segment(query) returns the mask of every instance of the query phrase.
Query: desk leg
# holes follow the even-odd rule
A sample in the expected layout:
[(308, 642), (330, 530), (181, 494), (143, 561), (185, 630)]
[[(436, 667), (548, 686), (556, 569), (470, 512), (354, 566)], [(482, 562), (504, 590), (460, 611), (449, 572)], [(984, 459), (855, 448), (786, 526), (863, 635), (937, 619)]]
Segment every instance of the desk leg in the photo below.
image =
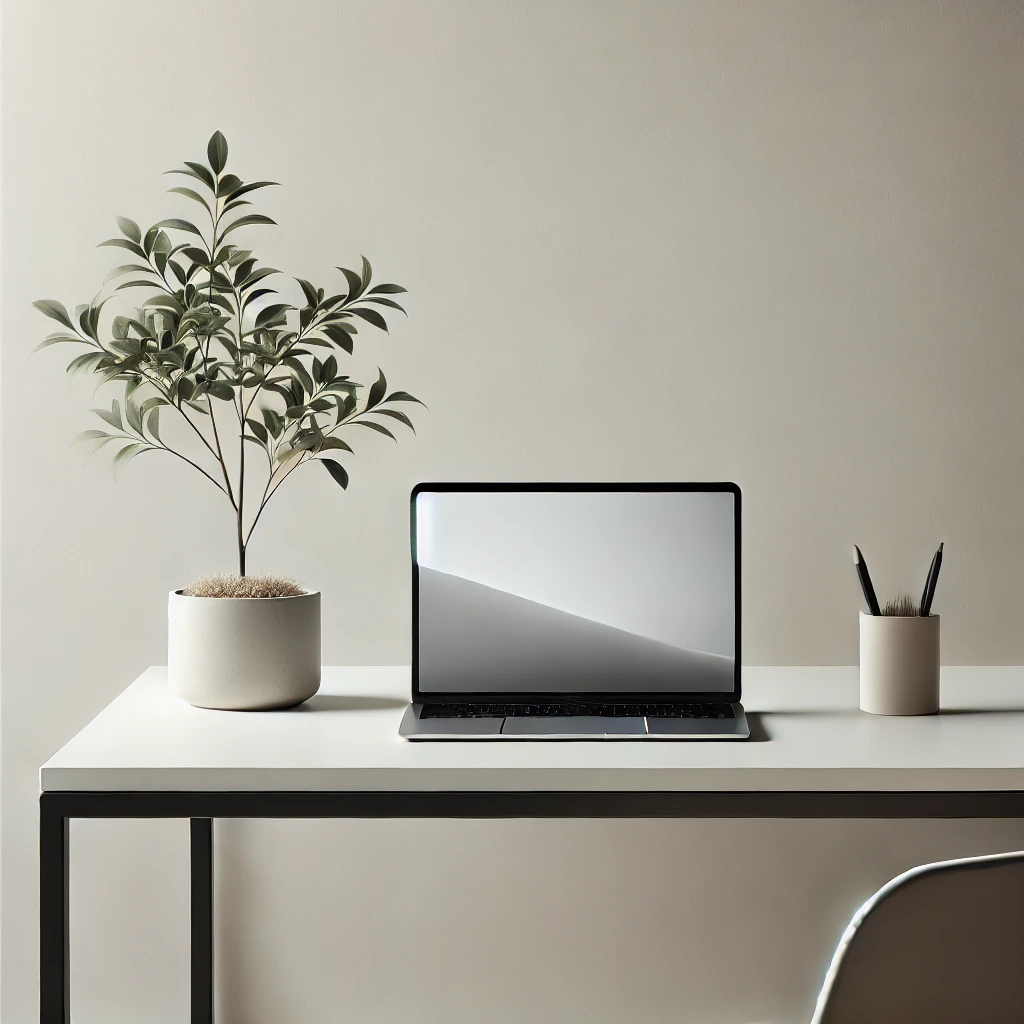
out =
[(213, 955), (213, 820), (209, 818), (191, 818), (190, 823), (191, 894), (191, 1024), (213, 1024), (214, 1016)]
[(42, 794), (40, 801), (40, 1024), (70, 1024), (69, 948), (69, 819), (47, 794)]

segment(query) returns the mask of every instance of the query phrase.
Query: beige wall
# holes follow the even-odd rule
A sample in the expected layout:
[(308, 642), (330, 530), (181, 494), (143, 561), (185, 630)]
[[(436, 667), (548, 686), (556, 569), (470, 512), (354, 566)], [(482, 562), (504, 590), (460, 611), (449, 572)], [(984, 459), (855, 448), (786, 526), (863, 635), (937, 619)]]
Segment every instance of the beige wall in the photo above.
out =
[[(3, 9), (3, 1024), (24, 1024), (35, 1013), (35, 768), (146, 665), (164, 660), (164, 593), (200, 570), (231, 568), (231, 524), (202, 484), (155, 455), (136, 461), (115, 485), (99, 456), (88, 467), (66, 444), (88, 421), (88, 388), (68, 396), (58, 352), (27, 358), (47, 324), (27, 304), (44, 295), (76, 302), (92, 296), (112, 258), (92, 245), (111, 234), (116, 213), (147, 221), (178, 212), (159, 173), (202, 150), (212, 129), (225, 131), (238, 172), (284, 182), (265, 202), (281, 226), (259, 235), (267, 261), (310, 278), (366, 252), (383, 276), (408, 286), (410, 317), (364, 356), (431, 405), (417, 440), (363, 444), (345, 496), (324, 475), (299, 476), (270, 514), (251, 554), (252, 566), (287, 570), (325, 590), (325, 660), (397, 664), (407, 657), (406, 492), (419, 478), (737, 479), (745, 490), (745, 652), (748, 663), (841, 663), (855, 660), (857, 594), (848, 552), (854, 539), (867, 551), (882, 591), (919, 586), (935, 543), (948, 547), (939, 596), (947, 662), (1024, 662), (1024, 547), (1020, 544), (1023, 406), (1021, 129), (1024, 8), (1013, 2), (312, 2), (8, 0)], [(787, 1022), (806, 1019), (830, 947), (856, 903), (897, 870), (935, 856), (1022, 846), (1024, 828), (1000, 823), (447, 823), (225, 823), (219, 857), (222, 1024), (337, 1019), (347, 1005), (361, 1022), (523, 1020)], [(83, 823), (74, 827), (74, 947), (77, 1024), (182, 1021), (187, 990), (183, 825)], [(748, 984), (724, 987), (727, 954)], [(437, 874), (428, 887), (412, 879), (414, 863)]]

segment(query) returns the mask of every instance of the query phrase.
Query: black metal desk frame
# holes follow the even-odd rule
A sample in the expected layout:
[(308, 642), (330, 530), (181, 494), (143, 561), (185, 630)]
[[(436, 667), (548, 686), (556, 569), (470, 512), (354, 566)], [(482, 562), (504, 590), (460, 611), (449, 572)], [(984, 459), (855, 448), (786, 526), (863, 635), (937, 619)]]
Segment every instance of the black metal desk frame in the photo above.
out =
[(40, 1024), (70, 1024), (69, 945), (69, 823), (71, 818), (190, 818), (191, 882), (191, 1024), (214, 1024), (213, 901), (213, 820), (219, 818), (663, 818), (667, 817), (724, 818), (1024, 818), (1024, 793), (1015, 791), (897, 792), (652, 792), (590, 791), (584, 792), (512, 791), (194, 792), (47, 791), (40, 798)]

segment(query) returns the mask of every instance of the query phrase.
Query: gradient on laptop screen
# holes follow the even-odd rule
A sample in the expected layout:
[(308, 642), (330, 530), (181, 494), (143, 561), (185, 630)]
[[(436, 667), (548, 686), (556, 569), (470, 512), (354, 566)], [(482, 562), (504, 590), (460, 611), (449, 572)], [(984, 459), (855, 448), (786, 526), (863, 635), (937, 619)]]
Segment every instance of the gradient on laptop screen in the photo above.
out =
[(736, 499), (732, 491), (422, 491), (415, 498), (415, 537), (418, 568), (417, 657), (419, 692), (434, 693), (705, 693), (734, 691), (736, 646), (735, 533)]

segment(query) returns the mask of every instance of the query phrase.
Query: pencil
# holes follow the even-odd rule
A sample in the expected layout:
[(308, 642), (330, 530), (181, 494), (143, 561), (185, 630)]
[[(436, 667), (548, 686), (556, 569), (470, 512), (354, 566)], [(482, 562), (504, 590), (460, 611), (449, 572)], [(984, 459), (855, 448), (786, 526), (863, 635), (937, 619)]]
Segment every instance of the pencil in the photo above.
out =
[(943, 554), (943, 543), (940, 543), (939, 547), (934, 556), (927, 578), (920, 611), (921, 616), (929, 616), (934, 597), (937, 581), (941, 567)]
[(867, 605), (869, 613), (874, 616), (880, 615), (880, 610), (866, 562), (858, 546), (854, 545), (853, 556), (865, 601)]

